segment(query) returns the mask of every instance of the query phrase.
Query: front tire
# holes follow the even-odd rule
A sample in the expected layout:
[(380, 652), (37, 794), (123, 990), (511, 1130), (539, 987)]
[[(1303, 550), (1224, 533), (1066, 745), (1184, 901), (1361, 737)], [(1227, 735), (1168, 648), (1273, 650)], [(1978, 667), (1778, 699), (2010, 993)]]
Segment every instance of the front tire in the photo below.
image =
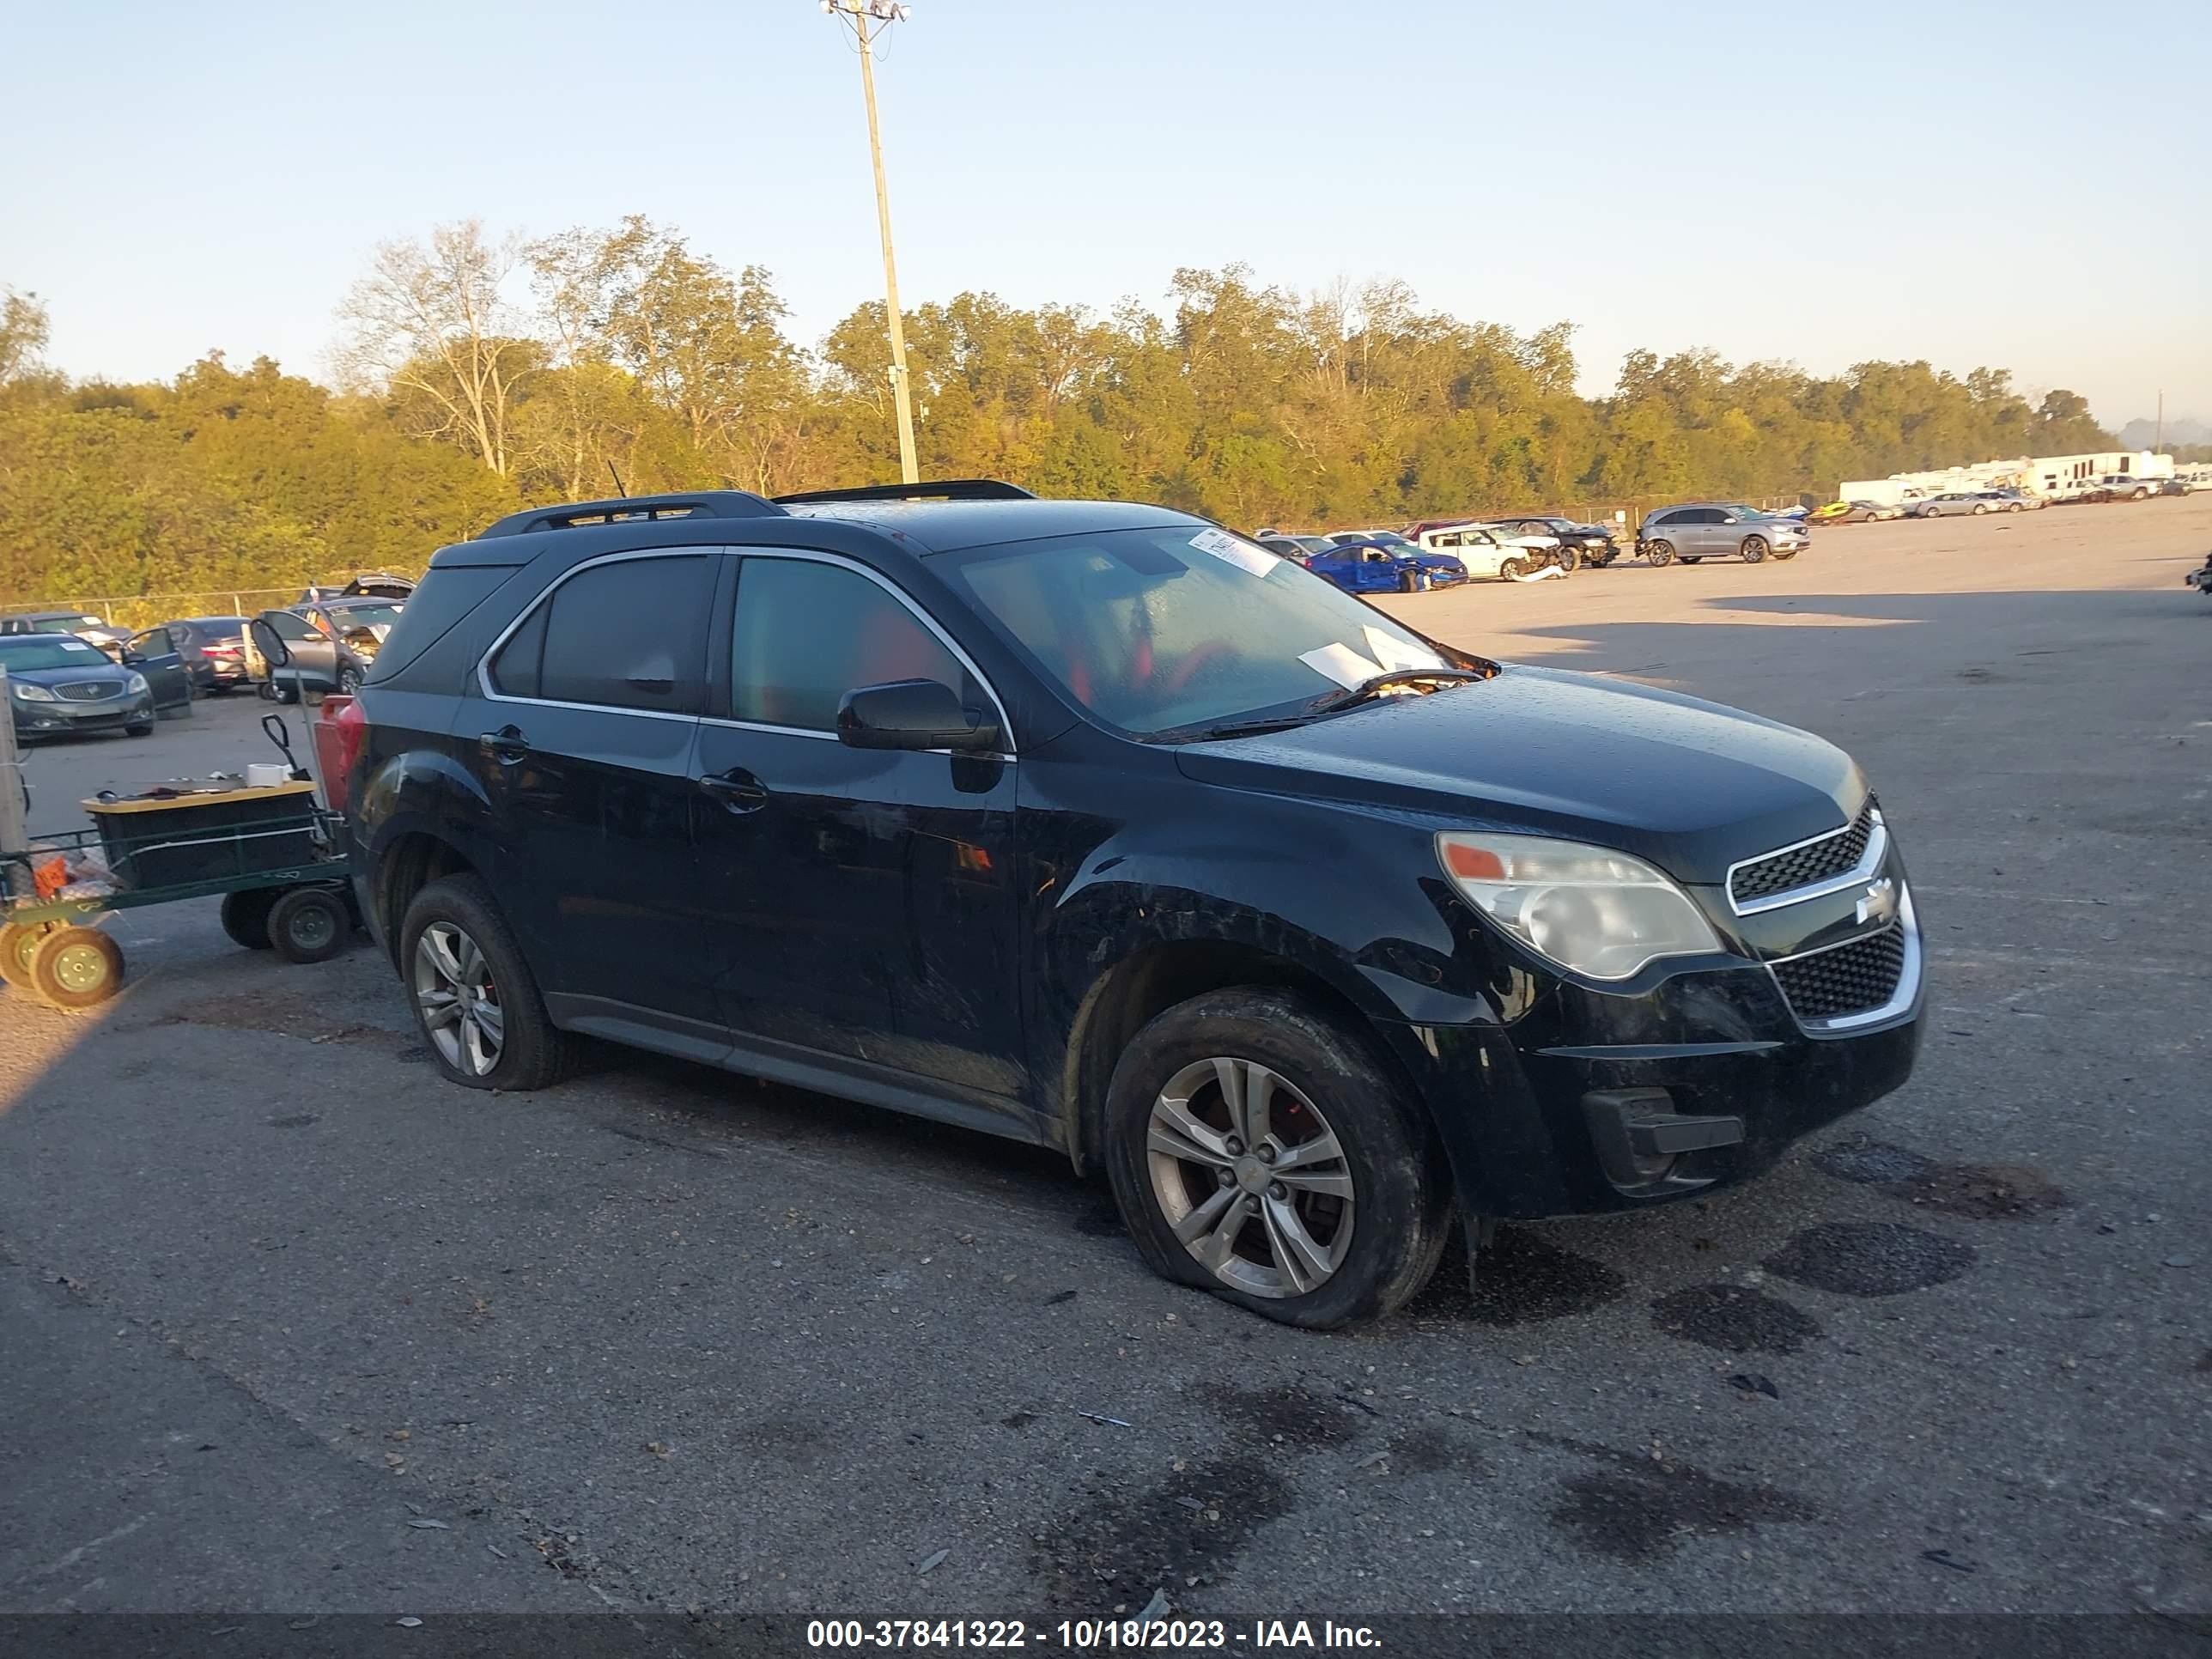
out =
[(337, 678), (337, 694), (349, 696), (358, 696), (363, 680), (360, 671), (349, 666), (341, 668)]
[(125, 727), (126, 735), (132, 738), (143, 738), (151, 735), (155, 728), (153, 723), (147, 722), (130, 725)]
[(409, 905), (400, 931), (398, 960), (422, 1039), (446, 1078), (470, 1088), (514, 1091), (540, 1090), (559, 1081), (571, 1066), (572, 1042), (550, 1022), (533, 975), (483, 882), (473, 875), (455, 875), (428, 884)]
[(269, 950), (272, 945), (268, 922), (271, 910), (282, 891), (273, 887), (237, 890), (225, 895), (221, 906), (221, 923), (227, 936), (235, 944), (250, 950)]
[(1134, 1037), (1115, 1068), (1106, 1103), (1104, 1162), (1118, 1204), (1142, 1256), (1158, 1273), (1285, 1323), (1322, 1330), (1389, 1315), (1415, 1294), (1431, 1274), (1449, 1234), (1449, 1187), (1419, 1111), (1358, 1034), (1293, 994), (1255, 987), (1212, 991), (1159, 1014)]
[(1502, 562), (1498, 571), (1501, 580), (1515, 581), (1520, 580), (1528, 574), (1528, 568), (1525, 562), (1518, 558), (1510, 558)]
[(1581, 568), (1583, 562), (1579, 550), (1573, 548), (1562, 548), (1555, 556), (1555, 562), (1568, 576), (1575, 574)]
[(1664, 541), (1650, 543), (1645, 550), (1647, 560), (1651, 568), (1662, 568), (1672, 563), (1675, 557), (1675, 551), (1671, 544)]
[(0, 982), (26, 993), (34, 993), (30, 968), (32, 957), (48, 933), (53, 930), (53, 923), (29, 924), (10, 922), (0, 925)]
[(125, 965), (120, 946), (110, 935), (95, 927), (71, 925), (48, 932), (38, 943), (28, 958), (30, 988), (52, 1006), (67, 1011), (82, 1011), (112, 999), (122, 987)]
[(1743, 562), (1748, 564), (1755, 564), (1764, 562), (1769, 552), (1769, 544), (1764, 538), (1757, 535), (1745, 537), (1740, 547), (1740, 553)]

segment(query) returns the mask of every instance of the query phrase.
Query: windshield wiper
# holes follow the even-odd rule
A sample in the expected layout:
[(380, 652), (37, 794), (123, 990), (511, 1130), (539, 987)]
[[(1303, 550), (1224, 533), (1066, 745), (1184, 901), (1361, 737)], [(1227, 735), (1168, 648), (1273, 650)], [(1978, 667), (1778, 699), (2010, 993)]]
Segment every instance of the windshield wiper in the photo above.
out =
[(1440, 667), (1392, 670), (1370, 678), (1358, 684), (1325, 695), (1306, 707), (1304, 715), (1309, 717), (1346, 708), (1375, 697), (1393, 686), (1429, 681), (1460, 683), (1479, 682), (1491, 676), (1472, 671)]

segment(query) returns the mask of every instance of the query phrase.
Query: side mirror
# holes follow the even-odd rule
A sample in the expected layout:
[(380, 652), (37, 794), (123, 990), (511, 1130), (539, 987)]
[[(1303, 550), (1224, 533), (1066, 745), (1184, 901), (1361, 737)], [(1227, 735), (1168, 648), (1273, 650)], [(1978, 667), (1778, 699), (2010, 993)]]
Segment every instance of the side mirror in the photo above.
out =
[(997, 751), (1003, 738), (994, 723), (977, 720), (963, 708), (954, 690), (937, 680), (908, 679), (860, 688), (846, 693), (840, 703), (836, 721), (837, 737), (847, 745), (860, 749), (890, 750), (950, 750), (957, 752)]
[(143, 653), (130, 647), (125, 647), (120, 650), (119, 659), (122, 665), (134, 667), (143, 665), (147, 659)]
[(256, 648), (269, 667), (277, 668), (288, 665), (289, 659), (289, 648), (272, 626), (264, 619), (255, 618), (246, 625)]

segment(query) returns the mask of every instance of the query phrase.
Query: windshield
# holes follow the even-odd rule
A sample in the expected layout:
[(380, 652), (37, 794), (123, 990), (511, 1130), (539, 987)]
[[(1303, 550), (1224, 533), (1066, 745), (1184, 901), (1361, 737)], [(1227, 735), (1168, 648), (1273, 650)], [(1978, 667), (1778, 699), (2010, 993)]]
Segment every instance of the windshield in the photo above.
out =
[(91, 669), (110, 666), (109, 659), (95, 647), (70, 635), (19, 637), (0, 641), (0, 663), (11, 672), (47, 669)]
[(972, 597), (981, 615), (1042, 674), (1105, 722), (1137, 737), (1193, 734), (1210, 726), (1295, 712), (1316, 698), (1395, 669), (1443, 667), (1449, 660), (1426, 641), (1309, 571), (1218, 528), (1192, 525), (1058, 537), (949, 555), (932, 565)]
[(402, 607), (396, 603), (374, 603), (330, 606), (330, 614), (336, 625), (343, 629), (388, 628), (398, 620)]

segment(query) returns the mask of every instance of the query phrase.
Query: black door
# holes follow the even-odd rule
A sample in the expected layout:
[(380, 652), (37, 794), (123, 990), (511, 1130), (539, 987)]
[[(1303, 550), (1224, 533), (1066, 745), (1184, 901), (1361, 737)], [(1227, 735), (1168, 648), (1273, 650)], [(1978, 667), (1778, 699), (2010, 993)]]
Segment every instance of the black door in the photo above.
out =
[(712, 1058), (724, 1051), (709, 977), (701, 968), (702, 934), (690, 888), (694, 744), (704, 690), (707, 636), (721, 555), (691, 550), (612, 557), (579, 567), (520, 620), (466, 689), (453, 736), (458, 752), (483, 787), (501, 848), (486, 874), (559, 1024)]
[(1012, 857), (1016, 767), (1006, 758), (854, 750), (833, 735), (841, 697), (859, 686), (915, 678), (937, 678), (1004, 724), (985, 687), (921, 612), (882, 580), (846, 562), (813, 556), (747, 556), (740, 562), (733, 618), (718, 635), (714, 710), (700, 731), (697, 898), (722, 1012), (740, 1048), (768, 1055), (825, 1056), (960, 1085), (952, 1092), (1009, 1097), (1023, 1091)]
[(190, 702), (193, 688), (183, 655), (167, 625), (145, 630), (129, 640), (123, 654), (124, 665), (145, 676), (156, 709), (176, 708)]

